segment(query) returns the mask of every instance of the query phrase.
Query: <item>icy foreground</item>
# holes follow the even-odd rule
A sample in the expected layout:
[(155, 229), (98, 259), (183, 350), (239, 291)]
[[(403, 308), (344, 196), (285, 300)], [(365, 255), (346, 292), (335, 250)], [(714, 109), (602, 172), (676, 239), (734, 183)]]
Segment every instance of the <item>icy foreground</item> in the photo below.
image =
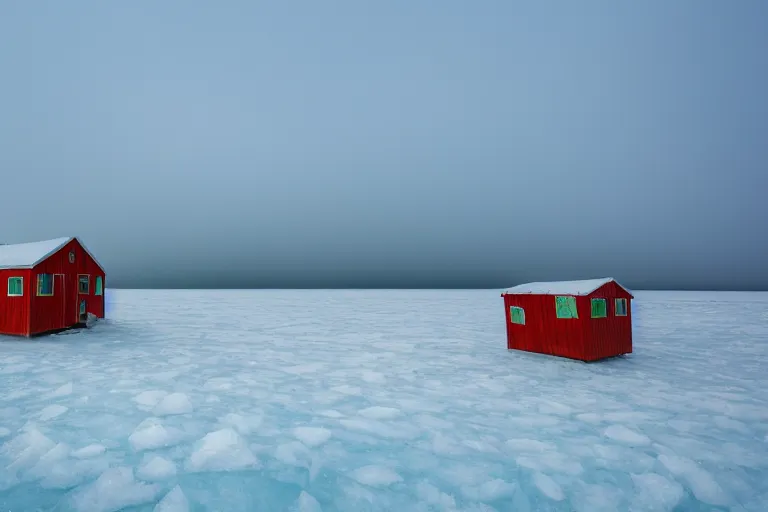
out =
[(207, 292), (117, 291), (108, 296), (111, 319), (85, 331), (31, 340), (0, 338), (0, 509), (102, 512), (121, 510), (174, 512), (187, 510), (328, 512), (333, 511), (652, 511), (725, 510), (765, 512), (768, 501), (768, 294), (702, 294), (639, 292), (634, 305), (635, 353), (625, 358), (587, 364), (506, 350), (503, 303), (495, 291), (211, 291)]

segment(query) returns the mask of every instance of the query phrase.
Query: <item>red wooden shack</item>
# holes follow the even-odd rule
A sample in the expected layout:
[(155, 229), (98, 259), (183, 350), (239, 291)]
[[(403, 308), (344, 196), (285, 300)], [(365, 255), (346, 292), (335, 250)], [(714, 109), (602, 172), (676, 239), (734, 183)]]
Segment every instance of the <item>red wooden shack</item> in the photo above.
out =
[(78, 326), (85, 324), (89, 313), (99, 318), (104, 318), (105, 306), (105, 270), (80, 241), (75, 236), (44, 241), (0, 246), (0, 286), (5, 286), (5, 290), (0, 289), (0, 334), (23, 336), (28, 337)]
[(634, 297), (628, 290), (611, 278), (557, 282), (540, 282), (524, 284), (502, 291), (505, 307), (508, 348), (569, 358), (584, 361), (594, 361), (632, 352), (631, 301)]

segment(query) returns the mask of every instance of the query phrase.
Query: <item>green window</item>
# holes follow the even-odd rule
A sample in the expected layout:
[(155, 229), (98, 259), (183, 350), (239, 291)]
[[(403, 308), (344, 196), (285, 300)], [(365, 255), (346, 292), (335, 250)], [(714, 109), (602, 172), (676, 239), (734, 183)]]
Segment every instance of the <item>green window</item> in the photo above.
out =
[(9, 277), (8, 281), (7, 296), (23, 296), (23, 277)]
[(556, 296), (555, 299), (557, 318), (564, 319), (577, 319), (578, 315), (575, 296)]
[(103, 294), (103, 281), (101, 276), (97, 276), (96, 278), (95, 285), (95, 295), (99, 296)]
[(510, 312), (511, 322), (514, 324), (518, 324), (525, 325), (525, 313), (523, 308), (514, 306), (510, 306)]
[(605, 299), (599, 298), (592, 298), (591, 301), (591, 318), (605, 318), (607, 315), (607, 304)]
[(39, 274), (37, 277), (37, 296), (52, 296), (54, 292), (53, 291), (53, 274)]
[(78, 275), (78, 294), (89, 294), (90, 288), (90, 275)]
[(617, 298), (615, 301), (615, 316), (627, 316), (627, 299), (621, 298)]

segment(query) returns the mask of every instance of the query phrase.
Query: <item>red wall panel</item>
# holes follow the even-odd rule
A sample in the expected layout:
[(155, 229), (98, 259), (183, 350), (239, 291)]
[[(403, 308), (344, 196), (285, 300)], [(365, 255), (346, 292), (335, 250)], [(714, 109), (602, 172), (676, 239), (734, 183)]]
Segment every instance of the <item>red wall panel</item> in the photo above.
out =
[[(505, 295), (505, 311), (508, 328), (508, 348), (578, 359), (583, 359), (584, 355), (585, 328), (584, 315), (590, 312), (585, 310), (584, 304), (577, 301), (578, 319), (560, 319), (556, 318), (555, 297), (548, 295), (536, 295), (523, 294), (519, 295)], [(511, 324), (510, 306), (522, 307), (525, 312), (525, 325)]]
[[(31, 293), (30, 286), (30, 273), (29, 269), (11, 269), (9, 270), (0, 270), (0, 334), (19, 335), (28, 335), (30, 331), (30, 297)], [(11, 277), (23, 277), (23, 296), (19, 297), (15, 296), (8, 297), (8, 279)]]
[[(593, 318), (589, 324), (588, 360), (595, 360), (632, 352), (631, 307), (631, 295), (612, 282), (605, 285), (588, 296), (590, 298), (605, 298), (607, 305), (607, 318)], [(615, 316), (615, 301), (616, 297), (627, 299), (627, 316)]]

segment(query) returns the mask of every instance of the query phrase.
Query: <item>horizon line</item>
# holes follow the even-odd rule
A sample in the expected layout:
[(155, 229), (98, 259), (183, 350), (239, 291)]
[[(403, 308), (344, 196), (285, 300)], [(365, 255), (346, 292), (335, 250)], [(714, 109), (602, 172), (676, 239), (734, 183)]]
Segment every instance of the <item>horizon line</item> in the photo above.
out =
[[(263, 287), (173, 287), (105, 287), (105, 290), (142, 291), (150, 290), (167, 291), (262, 291), (270, 290), (281, 291), (407, 291), (502, 291), (510, 287), (398, 287), (394, 288), (388, 287)], [(768, 289), (764, 290), (740, 289), (697, 289), (675, 288), (652, 288), (647, 289), (631, 288), (632, 292), (689, 292), (712, 293), (768, 293)]]

